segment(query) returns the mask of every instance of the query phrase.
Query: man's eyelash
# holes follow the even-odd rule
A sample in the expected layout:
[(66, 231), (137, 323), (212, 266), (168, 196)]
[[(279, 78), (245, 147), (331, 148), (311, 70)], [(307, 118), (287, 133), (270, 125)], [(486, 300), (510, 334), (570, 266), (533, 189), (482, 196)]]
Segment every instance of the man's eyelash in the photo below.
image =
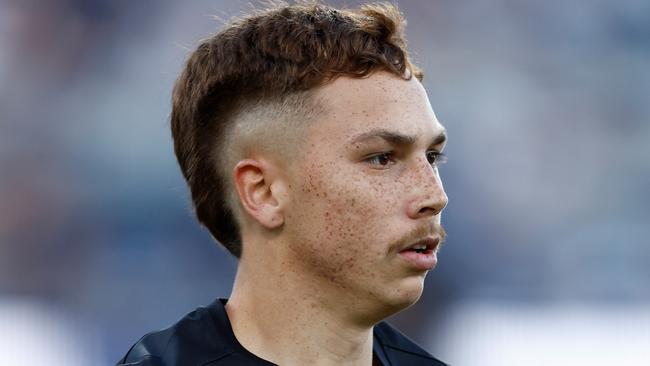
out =
[[(381, 153), (378, 153), (367, 157), (365, 160), (366, 161), (370, 163), (376, 163), (377, 165), (386, 166), (394, 162), (394, 153), (392, 152), (385, 152)], [(383, 160), (379, 161), (381, 160), (379, 159), (385, 159)]]
[[(395, 162), (394, 152), (385, 152), (379, 153), (366, 157), (365, 160), (366, 161), (373, 164), (383, 166), (387, 166)], [(427, 161), (433, 166), (437, 166), (443, 164), (447, 162), (447, 155), (441, 152), (435, 151), (428, 151), (426, 154)]]
[(427, 159), (431, 165), (437, 165), (446, 163), (448, 158), (447, 157), (444, 153), (436, 151), (428, 151), (427, 154)]

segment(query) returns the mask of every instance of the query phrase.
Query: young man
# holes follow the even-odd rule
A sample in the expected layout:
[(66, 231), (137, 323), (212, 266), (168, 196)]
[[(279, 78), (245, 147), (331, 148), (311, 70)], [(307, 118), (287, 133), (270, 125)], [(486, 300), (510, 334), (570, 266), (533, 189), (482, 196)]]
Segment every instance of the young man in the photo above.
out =
[(422, 293), (425, 274), (436, 265), (436, 253), (445, 236), (439, 220), (447, 201), (437, 169), (445, 142), (445, 132), (435, 116), (421, 82), (422, 72), (409, 61), (402, 32), (404, 20), (392, 5), (365, 5), (359, 12), (337, 10), (325, 5), (301, 4), (268, 9), (236, 21), (194, 50), (176, 84), (173, 97), (172, 128), (176, 154), (191, 191), (199, 221), (240, 261), (231, 296), (194, 311), (168, 329), (146, 335), (130, 349), (119, 365), (444, 365), (381, 320), (414, 304)]

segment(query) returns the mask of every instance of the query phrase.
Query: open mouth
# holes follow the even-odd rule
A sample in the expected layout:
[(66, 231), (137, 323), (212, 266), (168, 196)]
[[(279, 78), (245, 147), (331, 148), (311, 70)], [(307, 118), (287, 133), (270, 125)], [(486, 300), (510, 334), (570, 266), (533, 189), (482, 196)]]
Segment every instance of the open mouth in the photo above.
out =
[(425, 247), (412, 248), (408, 248), (405, 250), (403, 251), (411, 251), (416, 253), (427, 254), (431, 252), (433, 250), (429, 248), (425, 246)]
[(401, 251), (402, 252), (413, 252), (423, 254), (431, 254), (437, 248), (439, 241), (438, 239), (430, 238), (420, 240), (420, 241)]
[(436, 238), (426, 238), (428, 239), (421, 240), (404, 249), (399, 252), (400, 257), (406, 261), (410, 265), (420, 270), (429, 270), (436, 266), (437, 260), (436, 251), (440, 240)]

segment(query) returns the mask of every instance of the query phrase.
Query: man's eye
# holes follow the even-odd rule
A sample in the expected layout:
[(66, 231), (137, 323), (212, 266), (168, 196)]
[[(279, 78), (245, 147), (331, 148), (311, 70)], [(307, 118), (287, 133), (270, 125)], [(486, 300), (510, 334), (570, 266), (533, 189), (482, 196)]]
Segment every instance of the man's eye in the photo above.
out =
[(369, 157), (365, 160), (372, 165), (387, 166), (394, 162), (394, 158), (392, 154), (393, 153), (381, 153)]
[(428, 151), (426, 154), (427, 159), (430, 165), (437, 165), (445, 163), (447, 159), (446, 155), (440, 152), (436, 151)]

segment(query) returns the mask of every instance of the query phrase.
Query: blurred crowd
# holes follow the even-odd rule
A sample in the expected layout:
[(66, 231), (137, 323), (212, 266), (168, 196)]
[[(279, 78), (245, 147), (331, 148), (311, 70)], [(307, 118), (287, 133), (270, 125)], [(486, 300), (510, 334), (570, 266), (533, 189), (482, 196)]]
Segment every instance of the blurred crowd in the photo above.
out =
[[(650, 2), (642, 0), (522, 1), (427, 1), (403, 0), (398, 2), (408, 21), (407, 36), (412, 55), (425, 72), (424, 82), (439, 119), (449, 129), (448, 163), (440, 169), (450, 201), (442, 220), (449, 235), (436, 270), (429, 274), (422, 302), (394, 318), (395, 324), (440, 355), (445, 330), (438, 326), (459, 305), (494, 301), (524, 304), (632, 305), (650, 309), (650, 213)], [(65, 327), (51, 326), (49, 330), (88, 336), (84, 355), (98, 364), (112, 364), (142, 334), (169, 324), (192, 308), (228, 295), (237, 263), (195, 222), (187, 190), (174, 158), (168, 121), (171, 88), (188, 52), (204, 37), (219, 29), (223, 21), (252, 7), (247, 2), (214, 0), (210, 1), (6, 0), (0, 2), (0, 321), (0, 338), (3, 343), (22, 327), (37, 327), (33, 313), (65, 323)], [(20, 323), (12, 312), (24, 308), (25, 323)], [(339, 5), (358, 2), (327, 1)]]

